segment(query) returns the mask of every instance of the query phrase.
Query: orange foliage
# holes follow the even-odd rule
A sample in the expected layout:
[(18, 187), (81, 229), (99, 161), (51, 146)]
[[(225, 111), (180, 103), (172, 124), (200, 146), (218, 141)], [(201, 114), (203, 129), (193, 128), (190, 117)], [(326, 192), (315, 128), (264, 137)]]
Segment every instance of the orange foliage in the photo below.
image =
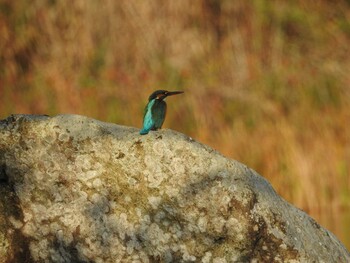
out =
[(149, 95), (154, 89), (185, 90), (185, 95), (169, 103), (169, 110), (165, 126), (183, 132), (256, 170), (270, 181), (279, 194), (316, 218), (319, 222), (332, 230), (349, 246), (349, 223), (344, 224), (343, 210), (349, 211), (350, 191), (350, 134), (349, 130), (350, 74), (350, 7), (347, 1), (273, 1), (265, 0), (243, 1), (210, 0), (188, 1), (133, 0), (117, 1), (46, 1), (4, 0), (0, 5), (0, 88), (1, 96), (0, 113), (2, 117), (15, 113), (49, 114), (74, 113), (120, 124), (141, 127), (143, 108)]

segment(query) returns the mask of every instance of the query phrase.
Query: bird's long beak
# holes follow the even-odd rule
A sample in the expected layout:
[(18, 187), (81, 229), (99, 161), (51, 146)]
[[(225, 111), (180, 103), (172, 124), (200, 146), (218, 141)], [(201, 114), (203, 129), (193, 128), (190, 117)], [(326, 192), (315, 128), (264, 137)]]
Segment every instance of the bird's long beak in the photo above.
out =
[(184, 93), (184, 91), (174, 91), (173, 92), (169, 92), (165, 95), (167, 96), (170, 96)]

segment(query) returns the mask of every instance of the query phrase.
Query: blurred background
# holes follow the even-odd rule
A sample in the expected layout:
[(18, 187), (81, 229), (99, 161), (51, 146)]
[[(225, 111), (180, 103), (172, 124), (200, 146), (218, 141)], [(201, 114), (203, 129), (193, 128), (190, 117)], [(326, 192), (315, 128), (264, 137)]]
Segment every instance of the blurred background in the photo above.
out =
[(278, 193), (291, 203), (307, 212), (323, 226), (332, 231), (350, 249), (350, 38), (350, 1), (308, 0), (275, 1), (271, 0), (197, 0), (193, 1), (129, 0), (114, 1), (70, 0), (0, 0), (0, 119), (16, 113), (49, 114), (73, 113), (128, 126), (141, 127), (144, 106), (150, 93), (157, 89), (184, 90), (185, 94), (168, 99), (168, 114), (164, 126), (186, 134), (249, 166), (269, 180)]

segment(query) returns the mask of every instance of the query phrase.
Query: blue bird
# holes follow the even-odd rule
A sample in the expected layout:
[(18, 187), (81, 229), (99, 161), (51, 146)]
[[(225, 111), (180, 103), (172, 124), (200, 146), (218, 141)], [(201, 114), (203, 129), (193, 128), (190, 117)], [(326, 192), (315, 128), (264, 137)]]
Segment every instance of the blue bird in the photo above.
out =
[(143, 135), (148, 134), (150, 130), (157, 130), (161, 128), (165, 119), (166, 114), (167, 106), (166, 102), (164, 101), (166, 97), (173, 95), (180, 94), (184, 92), (182, 91), (174, 91), (172, 92), (164, 90), (157, 90), (150, 95), (148, 103), (145, 108), (143, 122), (143, 127), (140, 131), (140, 134)]

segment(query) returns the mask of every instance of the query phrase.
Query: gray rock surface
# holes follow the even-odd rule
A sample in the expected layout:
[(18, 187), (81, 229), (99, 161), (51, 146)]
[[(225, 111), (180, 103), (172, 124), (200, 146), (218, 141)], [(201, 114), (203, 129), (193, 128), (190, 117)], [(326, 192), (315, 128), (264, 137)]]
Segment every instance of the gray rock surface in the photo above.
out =
[(76, 115), (61, 115), (54, 117), (26, 115), (14, 115), (0, 122), (0, 262), (216, 262), (350, 262), (350, 254), (336, 238), (306, 214), (288, 203), (278, 196), (267, 181), (246, 166), (230, 159), (182, 134), (169, 130), (163, 130), (140, 136), (137, 129), (106, 123)]

